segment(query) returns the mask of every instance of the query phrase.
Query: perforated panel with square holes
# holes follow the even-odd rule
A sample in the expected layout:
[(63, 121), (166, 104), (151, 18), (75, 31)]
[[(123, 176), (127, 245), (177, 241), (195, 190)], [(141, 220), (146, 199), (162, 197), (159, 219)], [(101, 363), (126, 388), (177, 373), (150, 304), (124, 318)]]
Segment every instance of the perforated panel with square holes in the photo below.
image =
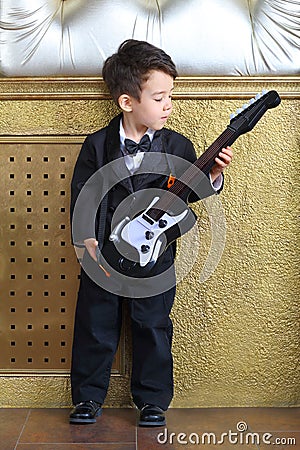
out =
[[(42, 143), (8, 143), (0, 143), (1, 155), (1, 244), (0, 278), (1, 282), (0, 322), (0, 372), (30, 372), (34, 371), (67, 372), (70, 368), (74, 313), (79, 280), (79, 268), (71, 242), (69, 222), (69, 188), (74, 165), (81, 145), (77, 143)], [(114, 363), (114, 372), (120, 372), (122, 356), (119, 350)]]

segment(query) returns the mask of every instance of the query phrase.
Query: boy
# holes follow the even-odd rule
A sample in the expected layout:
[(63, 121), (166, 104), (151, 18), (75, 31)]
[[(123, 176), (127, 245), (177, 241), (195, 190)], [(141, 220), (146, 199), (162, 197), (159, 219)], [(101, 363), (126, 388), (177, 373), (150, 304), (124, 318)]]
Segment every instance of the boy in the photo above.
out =
[[(73, 211), (76, 200), (84, 184), (99, 169), (113, 160), (125, 164), (129, 179), (122, 180), (110, 191), (106, 201), (105, 213), (100, 206), (100, 217), (96, 218), (95, 232), (90, 228), (82, 238), (90, 263), (97, 268), (97, 247), (103, 245), (96, 238), (100, 233), (104, 242), (108, 239), (114, 211), (123, 200), (133, 192), (147, 188), (166, 188), (168, 177), (161, 174), (136, 175), (146, 153), (151, 150), (161, 154), (172, 154), (193, 162), (197, 159), (192, 143), (180, 134), (163, 128), (172, 110), (172, 94), (174, 81), (177, 75), (176, 67), (170, 57), (162, 50), (144, 41), (128, 40), (119, 46), (118, 52), (107, 59), (103, 68), (103, 77), (115, 102), (121, 109), (121, 114), (113, 119), (107, 127), (87, 137), (77, 160), (73, 175), (71, 209)], [(173, 395), (173, 379), (171, 345), (172, 337), (172, 323), (169, 316), (175, 296), (175, 286), (159, 294), (142, 298), (129, 298), (104, 289), (82, 270), (76, 311), (71, 374), (72, 396), (75, 407), (70, 414), (70, 423), (94, 423), (102, 411), (101, 407), (107, 392), (112, 362), (119, 342), (121, 324), (122, 300), (127, 299), (131, 316), (133, 351), (131, 390), (134, 403), (140, 411), (139, 426), (165, 426), (165, 414)], [(222, 172), (231, 163), (232, 151), (229, 147), (222, 151), (212, 167), (209, 176), (216, 193), (221, 190), (223, 182)], [(174, 259), (174, 248), (171, 244), (163, 254), (161, 270), (170, 266)]]

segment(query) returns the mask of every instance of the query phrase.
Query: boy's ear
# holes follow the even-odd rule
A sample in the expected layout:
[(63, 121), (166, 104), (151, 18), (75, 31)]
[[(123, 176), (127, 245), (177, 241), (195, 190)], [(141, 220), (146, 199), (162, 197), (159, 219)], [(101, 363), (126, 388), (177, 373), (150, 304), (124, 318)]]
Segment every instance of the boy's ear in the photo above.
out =
[(118, 99), (118, 103), (121, 109), (125, 112), (131, 112), (132, 110), (132, 101), (131, 97), (127, 94), (122, 94)]

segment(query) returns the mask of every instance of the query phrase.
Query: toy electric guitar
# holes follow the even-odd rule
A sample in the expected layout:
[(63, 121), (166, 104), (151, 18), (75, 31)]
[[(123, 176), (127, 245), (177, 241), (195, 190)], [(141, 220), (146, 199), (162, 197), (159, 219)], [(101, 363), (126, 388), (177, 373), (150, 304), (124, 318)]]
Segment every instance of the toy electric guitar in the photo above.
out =
[(273, 90), (259, 94), (242, 108), (237, 110), (237, 114), (232, 114), (229, 125), (214, 142), (184, 173), (168, 190), (152, 199), (146, 208), (140, 213), (141, 209), (130, 217), (125, 217), (118, 222), (110, 235), (109, 239), (98, 254), (98, 262), (100, 267), (105, 268), (105, 273), (109, 276), (110, 266), (119, 273), (133, 277), (151, 276), (151, 270), (159, 263), (159, 259), (169, 244), (192, 227), (196, 220), (196, 216), (186, 204), (187, 195), (193, 190), (190, 186), (195, 185), (200, 181), (199, 175), (208, 173), (221, 149), (231, 145), (241, 135), (252, 130), (257, 123), (267, 110), (278, 106), (281, 100), (277, 92)]

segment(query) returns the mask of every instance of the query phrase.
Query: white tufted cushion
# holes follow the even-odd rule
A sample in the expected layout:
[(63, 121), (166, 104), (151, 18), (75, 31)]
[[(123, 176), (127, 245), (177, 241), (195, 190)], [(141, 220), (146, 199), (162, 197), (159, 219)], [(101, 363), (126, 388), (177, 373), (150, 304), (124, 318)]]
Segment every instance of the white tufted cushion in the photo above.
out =
[(184, 76), (211, 75), (280, 75), (297, 74), (300, 70), (300, 0), (129, 0), (123, 1), (111, 0), (10, 0), (1, 3), (1, 49), (0, 72), (2, 76), (93, 75), (101, 75), (102, 62), (114, 52), (122, 41), (131, 37), (148, 41), (163, 48), (172, 56), (179, 70), (179, 74)]

